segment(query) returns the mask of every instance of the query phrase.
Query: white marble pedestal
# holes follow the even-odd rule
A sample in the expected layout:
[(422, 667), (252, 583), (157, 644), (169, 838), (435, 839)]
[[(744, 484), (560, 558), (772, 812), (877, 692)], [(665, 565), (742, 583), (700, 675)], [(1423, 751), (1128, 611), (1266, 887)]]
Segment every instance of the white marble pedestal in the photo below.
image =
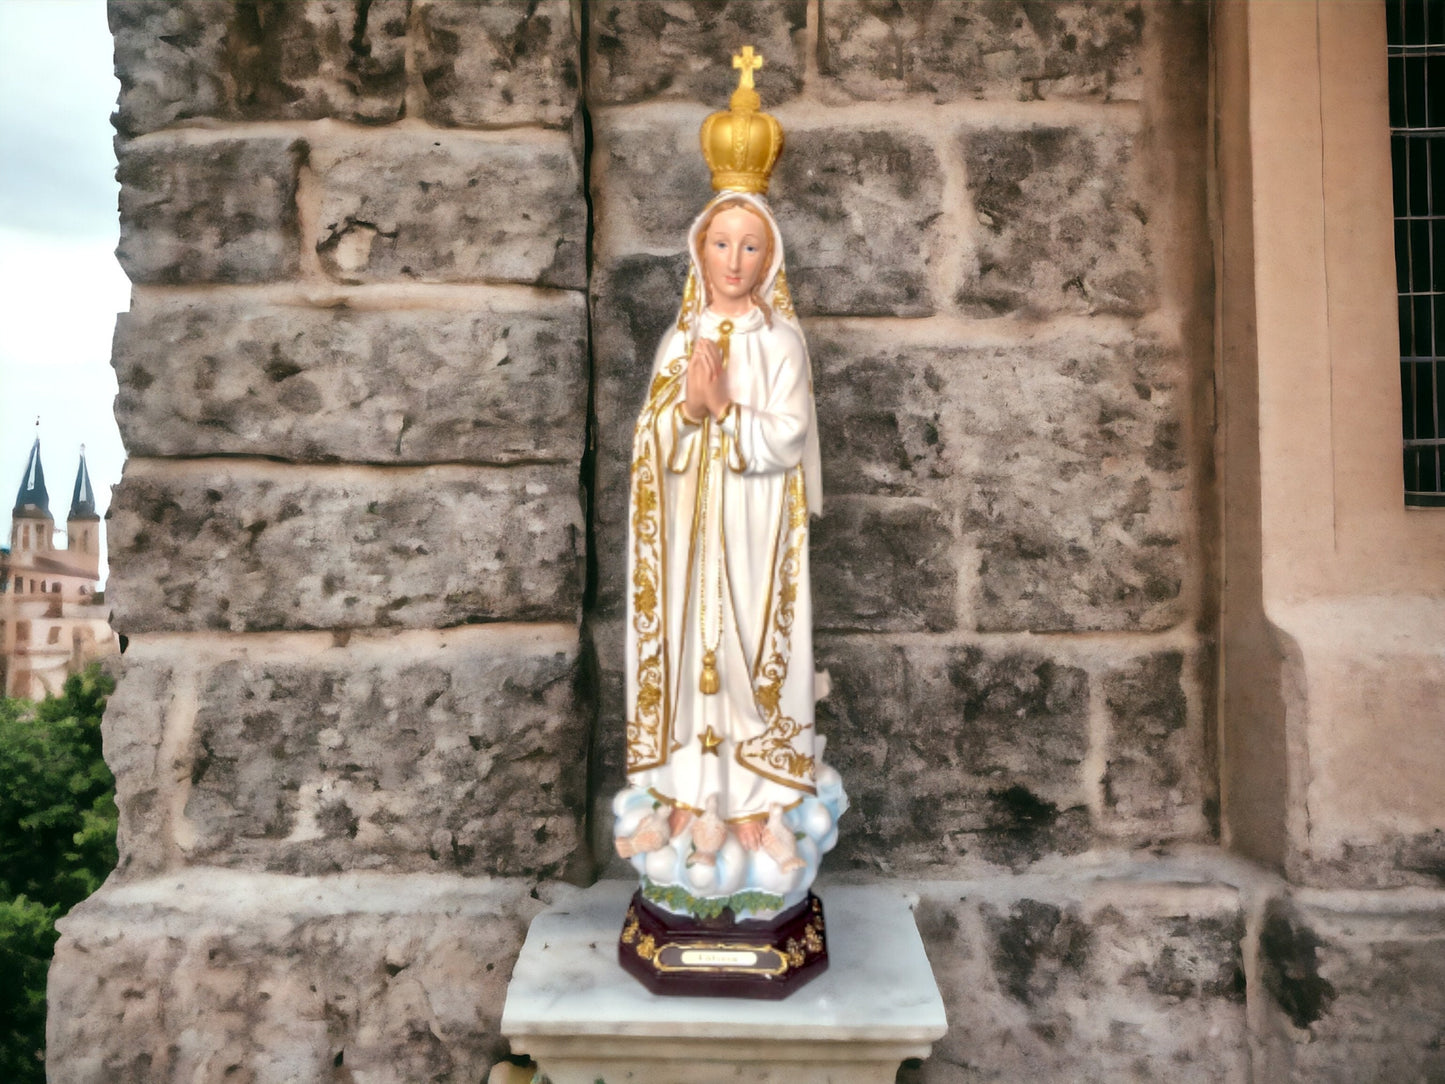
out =
[(564, 906), (553, 907), (533, 920), (509, 986), (501, 1027), (516, 1052), (530, 1055), (553, 1084), (722, 1084), (892, 1084), (901, 1060), (926, 1057), (947, 1028), (944, 1008), (909, 907), (902, 895), (882, 886), (834, 886), (820, 892), (826, 915), (830, 969), (782, 1001), (656, 996), (622, 970), (617, 961), (617, 940), (634, 882), (603, 881)]

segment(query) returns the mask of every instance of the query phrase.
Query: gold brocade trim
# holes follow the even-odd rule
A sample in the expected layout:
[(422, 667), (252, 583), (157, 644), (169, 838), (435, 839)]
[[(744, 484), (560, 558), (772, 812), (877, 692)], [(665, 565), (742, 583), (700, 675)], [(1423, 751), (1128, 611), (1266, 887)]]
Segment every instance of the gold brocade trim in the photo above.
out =
[(771, 303), (773, 309), (789, 320), (795, 319), (795, 311), (787, 282), (785, 270), (780, 269), (775, 282)]
[(690, 332), (693, 321), (698, 314), (699, 302), (695, 271), (690, 266), (683, 293), (683, 298), (678, 317), (677, 328), (686, 335)]
[(782, 712), (781, 700), (791, 658), (791, 634), (808, 534), (808, 514), (803, 470), (800, 464), (789, 472), (784, 495), (784, 514), (788, 545), (779, 562), (776, 598), (771, 610), (770, 627), (764, 634), (772, 649), (753, 675), (754, 699), (766, 728), (762, 734), (738, 744), (734, 755), (738, 763), (766, 779), (814, 794), (814, 756), (797, 751), (792, 743), (812, 725), (800, 723)]
[(663, 507), (662, 462), (658, 429), (662, 415), (674, 401), (680, 389), (686, 357), (674, 359), (652, 382), (647, 403), (641, 412), (634, 436), (630, 517), (633, 541), (633, 630), (636, 635), (636, 701), (631, 705), (626, 727), (628, 772), (659, 766), (667, 761), (671, 719), (666, 691), (670, 685), (669, 662), (665, 636), (666, 597), (665, 588), (666, 520)]

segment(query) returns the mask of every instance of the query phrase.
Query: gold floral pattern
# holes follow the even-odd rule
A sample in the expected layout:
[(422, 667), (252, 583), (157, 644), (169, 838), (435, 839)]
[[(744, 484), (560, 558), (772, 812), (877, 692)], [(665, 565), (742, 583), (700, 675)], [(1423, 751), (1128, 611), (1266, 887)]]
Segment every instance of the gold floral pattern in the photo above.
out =
[(769, 779), (814, 794), (814, 757), (795, 748), (794, 742), (812, 727), (781, 712), (781, 699), (791, 659), (791, 635), (808, 536), (808, 513), (802, 465), (790, 470), (784, 496), (784, 518), (787, 525), (787, 545), (777, 570), (776, 593), (770, 608), (770, 621), (763, 642), (771, 647), (753, 674), (754, 698), (766, 727), (763, 733), (739, 744), (734, 756), (741, 765)]
[(671, 728), (666, 693), (668, 686), (668, 660), (665, 640), (664, 553), (666, 544), (661, 480), (663, 470), (657, 426), (679, 394), (685, 358), (676, 358), (654, 380), (634, 434), (631, 493), (633, 628), (636, 635), (636, 699), (626, 725), (627, 771), (636, 771), (665, 764)]
[(698, 294), (695, 271), (690, 268), (684, 289), (683, 298), (676, 327), (686, 335), (690, 330), (700, 308)]
[(771, 301), (772, 308), (786, 319), (791, 320), (795, 319), (795, 311), (787, 282), (785, 270), (780, 269), (776, 278)]

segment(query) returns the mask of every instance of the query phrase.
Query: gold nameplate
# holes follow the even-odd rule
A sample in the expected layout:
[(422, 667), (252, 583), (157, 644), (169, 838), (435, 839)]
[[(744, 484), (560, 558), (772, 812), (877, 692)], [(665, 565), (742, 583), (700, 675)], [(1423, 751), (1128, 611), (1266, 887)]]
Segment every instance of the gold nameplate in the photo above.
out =
[(654, 967), (659, 971), (672, 973), (691, 972), (712, 974), (727, 973), (745, 973), (779, 975), (788, 969), (790, 963), (784, 955), (770, 947), (749, 945), (732, 942), (678, 944), (669, 941), (660, 947), (652, 961)]

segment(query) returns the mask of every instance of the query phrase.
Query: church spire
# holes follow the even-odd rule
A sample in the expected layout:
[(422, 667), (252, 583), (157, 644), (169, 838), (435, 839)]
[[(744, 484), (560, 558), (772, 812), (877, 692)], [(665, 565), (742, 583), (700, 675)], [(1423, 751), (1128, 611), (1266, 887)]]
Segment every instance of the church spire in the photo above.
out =
[(72, 501), (68, 517), (69, 520), (98, 518), (93, 491), (87, 469), (84, 444), (80, 450), (80, 460), (73, 490)]
[(40, 457), (40, 442), (37, 434), (31, 449), (13, 512), (16, 515), (28, 514), (33, 515), (37, 512), (45, 517), (49, 517), (48, 494), (45, 483)]

